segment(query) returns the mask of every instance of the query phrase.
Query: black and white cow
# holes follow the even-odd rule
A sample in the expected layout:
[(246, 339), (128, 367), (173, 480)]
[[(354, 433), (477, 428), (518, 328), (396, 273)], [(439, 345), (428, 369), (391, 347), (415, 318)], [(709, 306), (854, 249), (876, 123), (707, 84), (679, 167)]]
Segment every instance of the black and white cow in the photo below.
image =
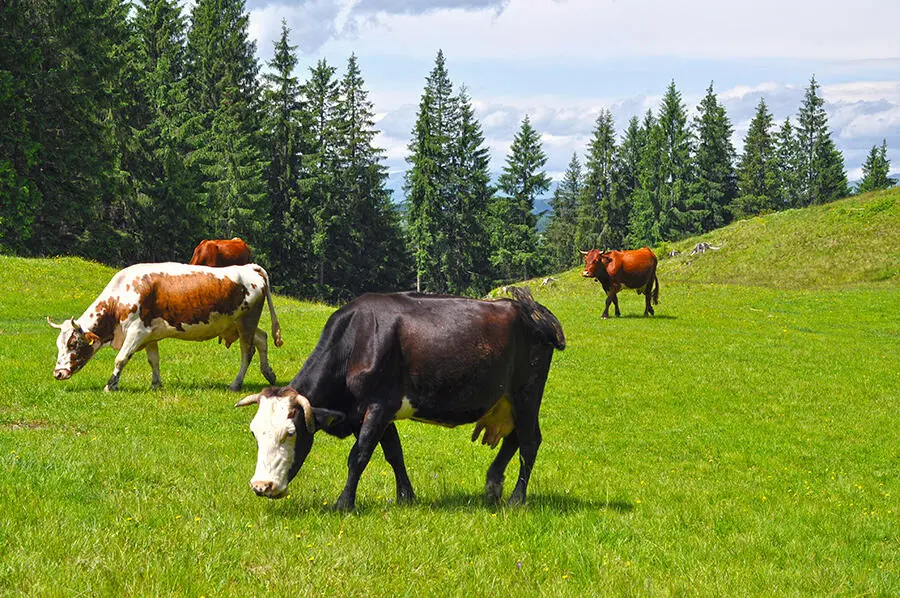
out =
[(134, 265), (117, 272), (99, 296), (77, 320), (73, 317), (62, 324), (54, 324), (48, 316), (48, 324), (60, 330), (57, 340), (58, 358), (53, 376), (58, 380), (68, 379), (85, 365), (100, 348), (110, 345), (119, 350), (113, 372), (104, 390), (116, 391), (121, 372), (135, 352), (145, 348), (152, 371), (152, 386), (160, 386), (158, 341), (167, 338), (200, 341), (221, 337), (228, 345), (240, 338), (241, 367), (230, 388), (239, 391), (255, 349), (259, 351), (261, 371), (271, 385), (277, 380), (267, 361), (267, 335), (257, 327), (264, 303), (268, 302), (276, 347), (282, 345), (281, 332), (270, 296), (268, 276), (263, 268), (255, 264), (214, 268), (176, 263), (152, 263)]
[(281, 499), (312, 448), (314, 434), (318, 429), (342, 438), (352, 434), (357, 438), (348, 458), (348, 480), (334, 507), (339, 510), (354, 509), (358, 481), (379, 442), (395, 474), (398, 503), (410, 501), (415, 497), (406, 469), (395, 420), (409, 419), (452, 427), (475, 422), (473, 441), (484, 431), (482, 443), (502, 447), (487, 472), (486, 495), (491, 503), (501, 499), (505, 468), (517, 450), (520, 454), (519, 478), (508, 502), (524, 504), (528, 482), (541, 440), (538, 414), (554, 348), (561, 350), (566, 346), (562, 326), (550, 311), (534, 301), (527, 289), (512, 288), (513, 298), (490, 301), (412, 293), (362, 295), (330, 316), (316, 347), (288, 387), (268, 389), (240, 400), (236, 406), (259, 405), (250, 427), (259, 447), (256, 468), (250, 484), (256, 495)]

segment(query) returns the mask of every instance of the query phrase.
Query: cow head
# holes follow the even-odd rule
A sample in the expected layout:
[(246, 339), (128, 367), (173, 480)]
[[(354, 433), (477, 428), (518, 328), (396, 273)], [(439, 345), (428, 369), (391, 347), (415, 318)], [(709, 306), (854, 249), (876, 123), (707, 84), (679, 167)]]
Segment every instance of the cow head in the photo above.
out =
[(250, 483), (251, 488), (258, 496), (276, 499), (286, 496), (289, 484), (296, 475), (308, 455), (313, 443), (314, 434), (316, 430), (333, 424), (336, 420), (345, 418), (343, 413), (312, 407), (308, 399), (291, 387), (270, 387), (257, 394), (247, 396), (236, 403), (235, 408), (258, 403), (258, 410), (249, 427), (258, 445), (256, 469)]
[(58, 358), (53, 374), (56, 380), (66, 380), (83, 367), (103, 345), (99, 337), (94, 333), (90, 331), (85, 332), (73, 317), (62, 324), (54, 324), (48, 316), (47, 321), (50, 326), (60, 331), (56, 341), (58, 352)]
[(582, 273), (583, 278), (584, 277), (592, 278), (596, 276), (598, 266), (601, 264), (601, 258), (603, 254), (597, 249), (592, 249), (589, 251), (581, 251), (585, 261), (585, 267)]

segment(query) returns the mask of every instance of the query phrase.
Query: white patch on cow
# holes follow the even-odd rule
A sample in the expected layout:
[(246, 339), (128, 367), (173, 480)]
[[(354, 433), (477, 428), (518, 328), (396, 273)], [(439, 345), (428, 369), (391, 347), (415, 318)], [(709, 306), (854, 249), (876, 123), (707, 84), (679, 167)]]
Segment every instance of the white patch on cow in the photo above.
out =
[(260, 397), (259, 407), (250, 427), (258, 446), (258, 454), (255, 472), (251, 480), (251, 486), (271, 484), (265, 495), (274, 498), (282, 496), (286, 493), (288, 484), (288, 474), (293, 461), (296, 437), (295, 425), (289, 417), (291, 407), (292, 397)]
[(413, 418), (415, 414), (415, 410), (412, 405), (408, 398), (404, 397), (402, 400), (401, 407), (394, 416), (394, 420), (398, 420), (409, 419)]

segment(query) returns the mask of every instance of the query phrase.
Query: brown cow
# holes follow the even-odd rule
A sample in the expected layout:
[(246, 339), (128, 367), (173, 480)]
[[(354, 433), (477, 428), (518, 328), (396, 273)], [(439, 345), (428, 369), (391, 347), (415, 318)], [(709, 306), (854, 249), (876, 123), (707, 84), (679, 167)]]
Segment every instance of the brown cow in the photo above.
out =
[(193, 265), (203, 265), (211, 267), (222, 267), (234, 265), (243, 265), (251, 263), (251, 254), (249, 246), (239, 237), (235, 237), (229, 240), (203, 240), (197, 246), (189, 263)]
[(637, 250), (609, 251), (602, 253), (597, 249), (581, 252), (585, 257), (585, 268), (581, 276), (597, 279), (601, 283), (608, 296), (602, 318), (609, 318), (608, 312), (611, 302), (615, 307), (615, 316), (620, 316), (617, 294), (623, 287), (634, 289), (640, 294), (644, 293), (646, 302), (644, 316), (653, 315), (654, 311), (651, 305), (651, 289), (653, 303), (658, 304), (659, 284), (656, 274), (657, 258), (649, 248), (645, 247)]

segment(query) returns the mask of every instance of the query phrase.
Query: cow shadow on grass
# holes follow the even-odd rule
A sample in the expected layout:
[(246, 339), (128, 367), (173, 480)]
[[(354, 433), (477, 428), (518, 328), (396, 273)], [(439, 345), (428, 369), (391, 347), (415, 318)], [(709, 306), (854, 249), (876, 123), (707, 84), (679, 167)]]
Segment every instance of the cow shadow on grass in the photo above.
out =
[[(641, 314), (623, 314), (616, 319), (637, 319), (660, 320), (676, 320), (679, 318), (675, 315), (663, 314), (658, 314), (651, 316), (646, 317)], [(614, 316), (610, 316), (610, 320), (617, 318)]]
[[(393, 500), (379, 501), (358, 500), (355, 513), (361, 516), (381, 513), (386, 509), (424, 508), (436, 511), (459, 512), (496, 512), (500, 511), (547, 512), (563, 514), (590, 511), (594, 512), (607, 510), (623, 514), (631, 513), (635, 506), (630, 502), (622, 500), (597, 500), (585, 499), (561, 493), (537, 493), (529, 495), (524, 509), (507, 505), (508, 495), (498, 504), (488, 504), (482, 493), (455, 492), (437, 497), (431, 500), (418, 497), (411, 505), (397, 504)], [(332, 509), (332, 503), (314, 502), (300, 499), (301, 509), (296, 508), (297, 504), (280, 503), (277, 508), (283, 516), (290, 518), (302, 517), (304, 512), (317, 511), (324, 514), (331, 513), (340, 514)]]

